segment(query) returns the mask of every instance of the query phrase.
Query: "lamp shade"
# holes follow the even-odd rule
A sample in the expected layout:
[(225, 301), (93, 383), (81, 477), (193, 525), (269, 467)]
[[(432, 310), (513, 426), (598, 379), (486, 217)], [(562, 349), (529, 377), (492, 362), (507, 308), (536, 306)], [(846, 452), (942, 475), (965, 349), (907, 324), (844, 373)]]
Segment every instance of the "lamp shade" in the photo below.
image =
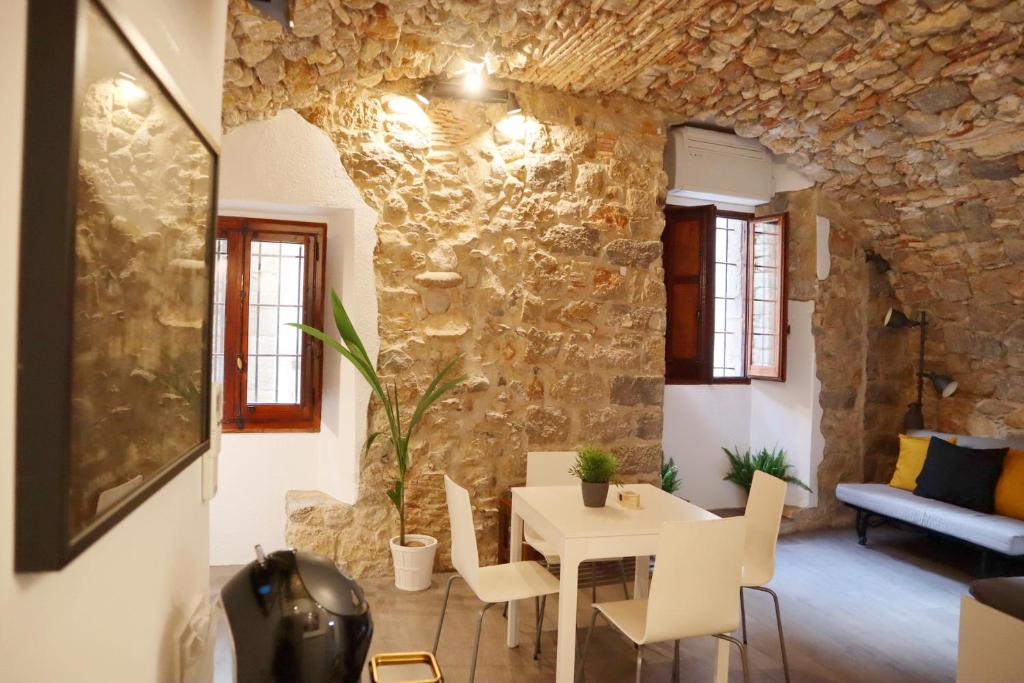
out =
[(924, 373), (931, 381), (936, 390), (943, 398), (947, 398), (953, 395), (958, 390), (958, 382), (951, 377), (946, 375), (942, 375), (934, 373)]
[(903, 328), (917, 326), (921, 324), (911, 319), (898, 309), (890, 308), (885, 315), (884, 326), (888, 328)]

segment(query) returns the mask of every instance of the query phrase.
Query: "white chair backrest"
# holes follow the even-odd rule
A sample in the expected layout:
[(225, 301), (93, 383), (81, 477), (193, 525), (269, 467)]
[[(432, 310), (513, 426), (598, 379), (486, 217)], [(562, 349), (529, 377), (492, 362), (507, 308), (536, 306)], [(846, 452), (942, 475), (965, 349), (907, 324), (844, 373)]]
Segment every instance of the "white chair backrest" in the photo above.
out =
[(578, 479), (569, 473), (569, 470), (575, 462), (577, 454), (575, 451), (557, 451), (553, 452), (527, 452), (526, 486), (550, 486), (573, 485), (578, 483)]
[(657, 549), (657, 558), (649, 593), (645, 636), (646, 642), (659, 642), (689, 637), (731, 632), (739, 625), (739, 597), (745, 526), (744, 517), (718, 520), (662, 523)]
[(478, 587), (479, 556), (472, 509), (468, 491), (456, 483), (446, 475), (444, 479), (451, 531), (451, 550), (452, 564), (457, 571), (475, 591)]
[(760, 471), (754, 473), (745, 512), (747, 527), (744, 558), (744, 578), (748, 585), (762, 585), (770, 581), (774, 574), (775, 553), (787, 489), (787, 485), (784, 481)]

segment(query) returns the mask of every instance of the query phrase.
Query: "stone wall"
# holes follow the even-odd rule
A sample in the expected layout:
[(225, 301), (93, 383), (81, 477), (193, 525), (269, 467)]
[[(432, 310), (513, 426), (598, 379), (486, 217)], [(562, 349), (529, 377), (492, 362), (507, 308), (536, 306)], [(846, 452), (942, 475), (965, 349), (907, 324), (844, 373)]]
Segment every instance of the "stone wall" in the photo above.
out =
[[(617, 453), (625, 479), (655, 481), (661, 459), (665, 300), (661, 262), (664, 124), (654, 109), (625, 99), (584, 99), (517, 87), (524, 115), (506, 117), (505, 106), (436, 99), (424, 109), (400, 87), (395, 92), (345, 89), (301, 113), (336, 141), (343, 164), (369, 205), (380, 213), (375, 264), (380, 312), (380, 373), (397, 383), (401, 402), (409, 407), (444, 362), (460, 354), (467, 384), (428, 412), (413, 448), (408, 490), (409, 530), (434, 534), (447, 552), (448, 525), (442, 479), (445, 472), (470, 489), (476, 512), (482, 561), (495, 560), (497, 498), (511, 486), (524, 481), (527, 451), (572, 449), (587, 442), (607, 446)], [(391, 571), (386, 541), (397, 532), (397, 518), (384, 494), (394, 475), (394, 458), (378, 441), (362, 466), (358, 504), (350, 507), (301, 491), (289, 496), (288, 543), (338, 558), (360, 575)], [(373, 427), (383, 427), (381, 410), (374, 403), (369, 414)]]
[[(1017, 174), (1006, 172), (1007, 178), (986, 182), (987, 199), (945, 204), (931, 209), (851, 200), (814, 189), (777, 196), (765, 210), (790, 212), (790, 297), (815, 301), (814, 329), (826, 454), (819, 470), (819, 509), (802, 512), (797, 519), (804, 527), (844, 523), (848, 515), (834, 500), (834, 485), (841, 481), (887, 481), (893, 472), (904, 412), (915, 396), (918, 337), (917, 329), (888, 329), (883, 326), (885, 312), (893, 306), (914, 317), (922, 310), (929, 314), (926, 369), (953, 375), (961, 385), (955, 396), (942, 400), (926, 381), (924, 396), (925, 423), (928, 428), (984, 436), (1020, 435), (1024, 430), (1024, 326), (1019, 319), (1024, 297), (1024, 241), (1019, 230), (1024, 217), (1015, 200)], [(813, 273), (814, 218), (818, 214), (831, 220), (831, 275), (819, 283)], [(864, 260), (868, 249), (890, 260), (891, 269), (882, 272)]]
[[(877, 235), (878, 248), (894, 265), (889, 279), (908, 316), (925, 310), (930, 318), (925, 366), (932, 371), (951, 374), (960, 384), (956, 395), (940, 401), (931, 386), (925, 386), (925, 424), (942, 430), (984, 436), (1017, 435), (1024, 433), (1024, 237), (1024, 208), (1020, 203), (1020, 172), (1016, 159), (999, 174), (1003, 179), (983, 181), (985, 191), (970, 201), (948, 203), (934, 208), (909, 210), (891, 233)], [(909, 344), (916, 346), (916, 330), (906, 336)], [(913, 400), (909, 391), (904, 399)]]

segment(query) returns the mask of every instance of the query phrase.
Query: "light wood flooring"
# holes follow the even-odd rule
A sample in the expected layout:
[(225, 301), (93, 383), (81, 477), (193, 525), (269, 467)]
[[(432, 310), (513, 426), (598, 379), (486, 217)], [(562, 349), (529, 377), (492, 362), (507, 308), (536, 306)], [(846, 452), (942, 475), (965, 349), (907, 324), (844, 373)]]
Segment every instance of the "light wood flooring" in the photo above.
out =
[[(872, 530), (868, 547), (858, 546), (852, 529), (785, 536), (779, 542), (776, 577), (770, 585), (780, 594), (793, 682), (915, 683), (954, 682), (959, 601), (972, 577), (965, 570), (976, 557), (961, 546), (943, 547), (917, 533), (884, 529)], [(447, 575), (438, 574), (430, 591), (412, 594), (399, 592), (388, 578), (361, 581), (370, 601), (376, 627), (371, 653), (430, 649)], [(533, 603), (521, 610), (521, 646), (511, 651), (504, 646), (505, 624), (499, 607), (491, 608), (485, 618), (476, 682), (481, 683), (553, 682), (557, 601), (549, 599), (539, 662), (532, 659)], [(438, 656), (447, 683), (466, 682), (479, 603), (462, 581), (455, 584)], [(784, 681), (770, 596), (753, 592), (746, 599), (753, 681)], [(632, 683), (635, 652), (623, 637), (599, 622), (587, 661), (587, 680), (591, 683)], [(682, 649), (682, 681), (711, 681), (714, 640), (704, 638), (684, 641)], [(671, 644), (664, 644), (647, 648), (644, 680), (649, 683), (670, 681)], [(582, 639), (589, 614), (589, 591), (581, 595), (578, 622)], [(237, 568), (212, 568), (212, 583), (217, 587)], [(601, 587), (598, 599), (620, 599), (621, 585)], [(730, 681), (742, 681), (738, 656), (733, 655)]]

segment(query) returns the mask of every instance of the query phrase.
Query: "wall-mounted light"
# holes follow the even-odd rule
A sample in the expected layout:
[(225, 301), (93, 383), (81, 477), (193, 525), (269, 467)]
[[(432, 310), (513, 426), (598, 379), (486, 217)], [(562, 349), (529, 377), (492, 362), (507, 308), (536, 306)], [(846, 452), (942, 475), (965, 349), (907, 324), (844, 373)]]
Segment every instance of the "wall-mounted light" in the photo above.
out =
[(424, 106), (429, 106), (430, 100), (429, 93), (421, 91), (421, 92), (416, 93), (415, 98)]
[(134, 76), (126, 72), (121, 71), (115, 81), (119, 97), (126, 102), (138, 102), (146, 97), (146, 93), (144, 89), (138, 85)]
[(888, 328), (905, 328), (917, 326), (922, 326), (926, 324), (926, 319), (923, 313), (920, 321), (916, 321), (908, 317), (900, 310), (893, 308), (889, 308), (884, 319), (884, 326)]
[(484, 87), (484, 63), (479, 63), (467, 62), (463, 75), (463, 87), (469, 95), (476, 95), (482, 91)]
[(930, 379), (936, 391), (940, 394), (942, 398), (947, 398), (953, 395), (958, 390), (958, 382), (950, 376), (925, 371), (924, 376)]
[(896, 329), (904, 329), (914, 327), (920, 327), (917, 379), (917, 394), (916, 401), (908, 405), (908, 409), (904, 417), (904, 430), (924, 429), (924, 422), (922, 408), (924, 379), (928, 378), (942, 398), (948, 398), (956, 392), (958, 384), (952, 377), (925, 371), (925, 343), (928, 321), (926, 313), (922, 311), (918, 320), (913, 320), (901, 311), (891, 307), (886, 314), (884, 322), (885, 328)]

